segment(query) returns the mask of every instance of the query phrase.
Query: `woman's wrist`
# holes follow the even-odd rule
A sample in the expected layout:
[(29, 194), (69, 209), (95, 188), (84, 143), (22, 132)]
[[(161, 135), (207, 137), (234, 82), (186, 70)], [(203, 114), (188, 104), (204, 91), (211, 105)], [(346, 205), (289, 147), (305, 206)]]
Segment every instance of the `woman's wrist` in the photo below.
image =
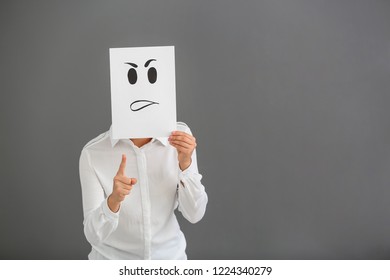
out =
[(113, 213), (117, 213), (118, 212), (120, 207), (120, 203), (113, 201), (112, 195), (110, 195), (107, 200), (107, 203), (109, 208)]

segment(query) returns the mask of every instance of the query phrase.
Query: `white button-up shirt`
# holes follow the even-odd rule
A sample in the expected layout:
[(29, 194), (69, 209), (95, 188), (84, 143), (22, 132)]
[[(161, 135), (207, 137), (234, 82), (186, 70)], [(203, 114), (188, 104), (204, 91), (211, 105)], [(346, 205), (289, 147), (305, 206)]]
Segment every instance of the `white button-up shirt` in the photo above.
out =
[[(92, 248), (89, 259), (186, 259), (186, 242), (173, 210), (177, 208), (190, 223), (197, 223), (204, 215), (208, 199), (197, 168), (196, 151), (193, 152), (191, 166), (182, 172), (179, 167), (176, 149), (168, 143), (168, 138), (156, 138), (138, 149), (130, 139), (114, 140), (110, 130), (89, 142), (82, 150), (80, 158), (80, 173), (84, 218), (84, 233)], [(125, 176), (138, 179), (130, 193), (121, 204), (119, 211), (115, 213), (110, 210), (106, 201), (113, 188), (113, 180), (119, 168), (122, 154), (126, 154), (127, 158)], [(178, 123), (178, 130), (191, 133), (190, 129), (183, 123)]]

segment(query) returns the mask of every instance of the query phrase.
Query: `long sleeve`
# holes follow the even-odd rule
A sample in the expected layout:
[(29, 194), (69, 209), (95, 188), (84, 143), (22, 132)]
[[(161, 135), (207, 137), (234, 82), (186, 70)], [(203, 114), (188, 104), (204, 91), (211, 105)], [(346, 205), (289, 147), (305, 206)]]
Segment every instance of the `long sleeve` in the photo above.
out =
[[(179, 210), (188, 221), (192, 223), (195, 223), (201, 220), (205, 213), (206, 207), (208, 201), (208, 197), (205, 191), (205, 187), (201, 184), (202, 175), (198, 173), (196, 150), (194, 150), (192, 157), (192, 163), (187, 169), (183, 171), (179, 171), (179, 179), (178, 194)], [(191, 134), (190, 129), (185, 125), (184, 131)]]
[(82, 196), (84, 219), (84, 232), (87, 239), (92, 245), (98, 244), (106, 239), (118, 226), (119, 212), (114, 213), (108, 208), (107, 201), (104, 191), (91, 165), (90, 159), (87, 150), (83, 149), (80, 157), (79, 168), (80, 177), (82, 192)]

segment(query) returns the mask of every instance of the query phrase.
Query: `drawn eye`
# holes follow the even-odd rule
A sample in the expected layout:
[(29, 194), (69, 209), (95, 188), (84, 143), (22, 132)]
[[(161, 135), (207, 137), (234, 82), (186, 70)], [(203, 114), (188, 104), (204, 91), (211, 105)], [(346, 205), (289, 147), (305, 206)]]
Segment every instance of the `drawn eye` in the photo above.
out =
[(157, 78), (157, 72), (155, 68), (153, 67), (151, 67), (148, 71), (148, 79), (151, 84), (154, 84), (156, 82)]
[(131, 68), (128, 72), (128, 77), (129, 83), (133, 85), (134, 84), (136, 83), (137, 79), (137, 73), (135, 69), (133, 68)]

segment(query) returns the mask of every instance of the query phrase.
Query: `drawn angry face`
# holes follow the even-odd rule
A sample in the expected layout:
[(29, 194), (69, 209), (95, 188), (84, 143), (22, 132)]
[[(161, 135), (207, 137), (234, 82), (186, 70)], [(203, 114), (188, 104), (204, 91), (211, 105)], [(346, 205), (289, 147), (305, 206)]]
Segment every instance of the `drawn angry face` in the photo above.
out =
[[(130, 109), (135, 112), (143, 109), (152, 105), (158, 105), (159, 103), (154, 101), (143, 99), (141, 100), (137, 100), (131, 103), (130, 105)], [(145, 62), (144, 67), (147, 73), (147, 77), (150, 84), (152, 84), (156, 83), (157, 79), (157, 72), (156, 68), (152, 66), (150, 67), (149, 68), (149, 64), (157, 60), (155, 59), (150, 59)], [(138, 77), (137, 71), (138, 65), (132, 62), (128, 62), (124, 63), (127, 64), (131, 66), (127, 74), (127, 78), (130, 85), (133, 85), (137, 83)]]
[(168, 131), (174, 130), (176, 126), (175, 69), (174, 46), (163, 46), (161, 47), (110, 48), (110, 74), (113, 134), (114, 139), (151, 137), (169, 135)]

